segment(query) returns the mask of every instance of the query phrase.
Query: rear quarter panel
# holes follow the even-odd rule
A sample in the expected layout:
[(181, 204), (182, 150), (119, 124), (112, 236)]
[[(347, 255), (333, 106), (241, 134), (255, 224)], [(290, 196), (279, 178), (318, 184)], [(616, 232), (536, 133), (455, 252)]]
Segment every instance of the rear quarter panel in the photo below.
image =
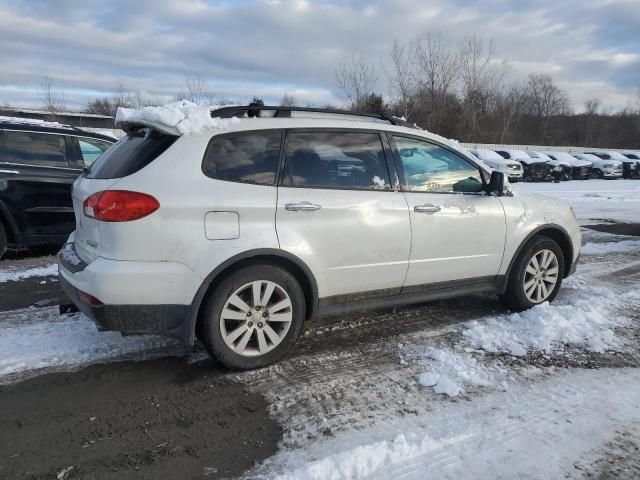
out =
[[(110, 188), (143, 192), (154, 196), (160, 202), (160, 209), (147, 217), (133, 222), (117, 223), (101, 223), (101, 256), (109, 259), (163, 262), (179, 262), (187, 266), (204, 278), (221, 263), (239, 253), (256, 248), (279, 248), (275, 228), (275, 214), (277, 195), (276, 187), (222, 181), (209, 178), (202, 173), (201, 166), (204, 152), (211, 137), (210, 133), (201, 135), (187, 135), (182, 137), (152, 163), (134, 174), (120, 180)], [(239, 237), (225, 240), (207, 240), (205, 229), (205, 219), (208, 212), (239, 212)]]

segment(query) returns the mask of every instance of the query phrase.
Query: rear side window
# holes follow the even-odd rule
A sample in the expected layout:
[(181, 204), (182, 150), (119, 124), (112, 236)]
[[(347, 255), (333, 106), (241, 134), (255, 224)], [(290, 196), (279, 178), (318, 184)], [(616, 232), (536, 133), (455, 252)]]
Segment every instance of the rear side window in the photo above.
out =
[(207, 150), (203, 163), (202, 170), (208, 177), (221, 180), (274, 186), (280, 152), (282, 134), (281, 130), (260, 131), (242, 132), (215, 136)]
[(5, 162), (29, 165), (38, 165), (47, 166), (68, 167), (66, 155), (66, 141), (63, 135), (28, 132), (5, 131), (0, 134), (0, 162)]
[(92, 165), (98, 157), (113, 144), (99, 139), (87, 138), (77, 138), (84, 166), (88, 167)]
[(101, 179), (112, 179), (125, 177), (140, 170), (149, 164), (168, 149), (179, 137), (161, 133), (149, 128), (142, 128), (128, 133), (123, 137), (95, 161), (87, 175), (88, 178)]
[(367, 189), (390, 190), (390, 183), (382, 143), (378, 133), (356, 132), (290, 132), (288, 136), (284, 185), (326, 188)]

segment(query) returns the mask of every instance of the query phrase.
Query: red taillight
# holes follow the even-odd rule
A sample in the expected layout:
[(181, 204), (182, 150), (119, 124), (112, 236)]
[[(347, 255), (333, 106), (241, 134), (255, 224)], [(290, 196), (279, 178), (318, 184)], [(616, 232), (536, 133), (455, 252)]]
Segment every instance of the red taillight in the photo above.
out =
[(95, 193), (87, 198), (83, 204), (84, 215), (97, 220), (107, 222), (126, 222), (140, 219), (147, 216), (157, 210), (160, 206), (159, 202), (152, 196), (143, 193), (120, 190), (108, 190)]
[(86, 304), (94, 306), (99, 306), (104, 304), (100, 301), (100, 300), (93, 296), (89, 294), (78, 289), (76, 289), (77, 294), (79, 299)]

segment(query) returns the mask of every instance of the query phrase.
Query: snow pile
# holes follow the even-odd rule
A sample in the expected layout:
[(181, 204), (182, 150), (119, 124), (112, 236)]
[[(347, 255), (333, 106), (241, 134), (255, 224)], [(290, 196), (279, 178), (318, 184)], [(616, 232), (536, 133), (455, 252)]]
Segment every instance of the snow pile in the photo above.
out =
[(419, 376), (419, 383), (433, 388), (434, 393), (456, 396), (463, 392), (466, 386), (494, 386), (504, 370), (498, 366), (491, 367), (477, 361), (472, 354), (484, 352), (522, 357), (532, 350), (550, 354), (560, 350), (566, 345), (571, 345), (595, 352), (621, 349), (621, 342), (612, 329), (626, 320), (611, 313), (617, 299), (613, 292), (605, 288), (588, 286), (578, 276), (566, 280), (563, 288), (573, 290), (564, 301), (552, 304), (546, 302), (524, 312), (500, 315), (467, 322), (462, 326), (462, 341), (456, 345), (454, 350), (428, 349), (425, 355), (428, 369)]
[(23, 270), (15, 269), (6, 269), (0, 270), (0, 283), (11, 281), (19, 281), (31, 277), (58, 276), (58, 268), (57, 264), (51, 264), (51, 265), (40, 267), (35, 267)]
[(479, 362), (473, 357), (465, 353), (461, 354), (452, 351), (435, 348), (429, 348), (424, 356), (428, 361), (429, 369), (421, 374), (418, 381), (422, 386), (433, 387), (434, 393), (456, 396), (463, 392), (465, 385), (484, 387), (494, 385), (496, 376), (501, 370), (497, 367), (492, 368)]
[(602, 255), (610, 253), (634, 253), (632, 252), (640, 253), (640, 240), (622, 240), (624, 241), (597, 243), (586, 243), (581, 249), (581, 253), (585, 255)]
[(116, 124), (141, 122), (167, 126), (181, 134), (197, 133), (207, 129), (228, 129), (231, 125), (241, 122), (237, 117), (225, 119), (211, 117), (211, 107), (198, 105), (189, 101), (183, 100), (162, 106), (148, 106), (141, 109), (134, 109), (119, 107), (116, 114)]
[[(594, 352), (618, 349), (622, 346), (612, 329), (621, 321), (613, 315), (610, 306), (615, 302), (615, 295), (609, 289), (594, 287), (575, 290), (565, 304), (550, 304), (546, 302), (527, 311), (469, 322), (463, 332), (466, 346), (494, 353), (504, 353), (516, 356), (523, 356), (530, 350), (552, 353), (559, 347), (568, 344), (581, 347)], [(574, 278), (565, 283), (580, 283), (580, 278)]]
[(317, 461), (311, 462), (282, 475), (273, 477), (278, 480), (311, 479), (356, 479), (365, 478), (386, 466), (401, 463), (409, 460), (436, 448), (442, 446), (428, 437), (418, 438), (411, 434), (408, 439), (404, 434), (400, 434), (393, 440), (384, 440), (379, 442), (357, 446), (346, 451), (332, 454), (327, 457)]

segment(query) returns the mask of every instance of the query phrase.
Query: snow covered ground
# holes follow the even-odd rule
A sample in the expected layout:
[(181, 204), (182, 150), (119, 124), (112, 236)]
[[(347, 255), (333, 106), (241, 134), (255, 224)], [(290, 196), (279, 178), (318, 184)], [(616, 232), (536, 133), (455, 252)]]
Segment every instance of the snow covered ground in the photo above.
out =
[(57, 307), (31, 308), (16, 311), (0, 313), (6, 317), (0, 323), (0, 383), (37, 374), (40, 370), (44, 372), (62, 368), (70, 369), (81, 366), (117, 359), (144, 359), (159, 355), (165, 356), (173, 351), (174, 354), (184, 353), (184, 349), (175, 341), (159, 336), (141, 336), (123, 337), (117, 332), (97, 332), (94, 323), (82, 314), (60, 315)]
[(39, 266), (28, 268), (19, 268), (15, 267), (9, 268), (0, 268), (0, 283), (11, 281), (18, 281), (26, 278), (37, 277), (57, 276), (58, 272), (57, 264), (50, 264), (46, 266)]
[(578, 220), (582, 221), (589, 220), (609, 220), (623, 222), (640, 222), (640, 182), (636, 180), (617, 179), (619, 180), (595, 180), (581, 181), (577, 180), (558, 183), (518, 183), (513, 185), (514, 192), (519, 190), (547, 195), (565, 200), (574, 207)]

